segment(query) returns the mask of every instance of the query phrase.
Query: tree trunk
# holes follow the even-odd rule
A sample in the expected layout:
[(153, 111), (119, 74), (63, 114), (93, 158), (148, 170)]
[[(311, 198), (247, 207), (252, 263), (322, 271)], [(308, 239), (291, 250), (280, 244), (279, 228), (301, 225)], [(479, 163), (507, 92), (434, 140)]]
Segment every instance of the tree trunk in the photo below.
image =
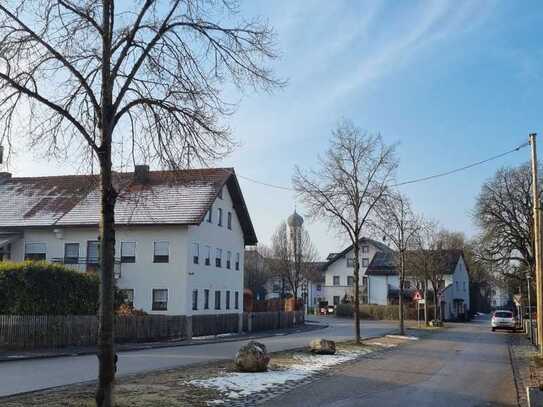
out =
[(399, 319), (400, 331), (400, 335), (405, 335), (404, 322), (403, 296), (404, 280), (405, 276), (405, 272), (404, 268), (405, 264), (403, 254), (400, 254), (400, 270), (399, 293)]
[(100, 145), (98, 157), (100, 163), (101, 213), (99, 228), (100, 250), (100, 294), (99, 325), (97, 355), (99, 360), (98, 386), (95, 396), (97, 407), (111, 407), (113, 403), (113, 389), (115, 374), (114, 327), (114, 266), (115, 244), (114, 212), (117, 193), (113, 185), (112, 172), (112, 154), (113, 112), (111, 72), (111, 34), (113, 14), (113, 5), (112, 0), (103, 0), (102, 51), (102, 69), (100, 126)]
[(425, 326), (428, 326), (428, 294), (427, 281), (425, 281), (424, 284), (424, 316)]
[(355, 334), (355, 338), (356, 344), (360, 344), (360, 340), (361, 336), (360, 331), (360, 306), (359, 271), (360, 270), (359, 263), (359, 249), (358, 238), (353, 246), (354, 246), (354, 283), (355, 287), (354, 304)]

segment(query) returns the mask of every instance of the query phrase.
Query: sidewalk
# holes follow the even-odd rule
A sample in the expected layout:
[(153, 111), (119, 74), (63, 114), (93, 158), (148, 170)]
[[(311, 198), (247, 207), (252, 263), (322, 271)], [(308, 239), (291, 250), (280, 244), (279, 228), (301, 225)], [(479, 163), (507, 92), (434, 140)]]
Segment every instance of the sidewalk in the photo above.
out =
[[(218, 343), (241, 341), (245, 340), (287, 335), (311, 331), (326, 328), (328, 325), (319, 321), (309, 320), (305, 325), (287, 329), (238, 334), (234, 333), (224, 334), (213, 336), (192, 337), (192, 340), (172, 340), (156, 342), (122, 343), (116, 345), (116, 352), (126, 352), (142, 350), (175, 347), (200, 345)], [(74, 356), (87, 355), (96, 353), (96, 346), (70, 346), (60, 348), (23, 351), (4, 351), (0, 350), (0, 363), (16, 361)]]
[(521, 407), (527, 406), (527, 400), (526, 387), (530, 386), (540, 386), (543, 382), (543, 367), (537, 367), (533, 360), (537, 353), (537, 348), (533, 346), (525, 335), (519, 334), (511, 336), (510, 351), (511, 362), (514, 375), (519, 405)]

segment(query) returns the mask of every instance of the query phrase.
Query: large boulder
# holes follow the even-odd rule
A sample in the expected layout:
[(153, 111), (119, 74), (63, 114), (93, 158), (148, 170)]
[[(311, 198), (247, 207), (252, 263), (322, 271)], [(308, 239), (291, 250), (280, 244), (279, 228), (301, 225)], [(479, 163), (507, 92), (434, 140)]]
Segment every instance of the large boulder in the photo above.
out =
[(235, 357), (234, 363), (237, 369), (242, 372), (261, 372), (266, 371), (270, 358), (267, 352), (266, 346), (263, 344), (255, 341), (251, 341), (240, 348)]
[(336, 353), (336, 345), (334, 341), (320, 338), (322, 339), (315, 339), (311, 341), (309, 346), (312, 353), (320, 354), (324, 354), (331, 355)]

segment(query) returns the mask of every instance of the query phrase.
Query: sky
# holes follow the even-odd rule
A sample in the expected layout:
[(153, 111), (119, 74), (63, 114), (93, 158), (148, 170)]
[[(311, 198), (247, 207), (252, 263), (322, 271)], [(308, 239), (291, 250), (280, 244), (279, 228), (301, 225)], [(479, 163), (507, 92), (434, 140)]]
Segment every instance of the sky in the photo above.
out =
[[(287, 86), (272, 93), (246, 91), (240, 101), (235, 114), (225, 119), (240, 147), (216, 166), (233, 166), (238, 174), (267, 183), (290, 186), (294, 167), (315, 168), (318, 156), (326, 150), (331, 131), (341, 118), (350, 119), (364, 131), (381, 134), (386, 143), (396, 143), (400, 164), (396, 180), (403, 181), (449, 170), (504, 152), (526, 141), (530, 131), (542, 133), (543, 69), (543, 3), (536, 1), (510, 2), (482, 1), (326, 1), (253, 0), (241, 3), (240, 15), (247, 18), (261, 16), (275, 28), (280, 59), (272, 65), (276, 75), (289, 81)], [(499, 160), (453, 175), (400, 188), (411, 200), (416, 211), (439, 222), (444, 227), (472, 236), (478, 232), (471, 215), (480, 187), (499, 167), (517, 165), (529, 159), (529, 149), (525, 148)], [(268, 245), (273, 231), (296, 208), (304, 216), (304, 209), (293, 192), (276, 189), (239, 179), (260, 242)], [(61, 164), (41, 159), (21, 147), (9, 170), (18, 176), (74, 173), (74, 163)], [(321, 257), (346, 247), (347, 239), (330, 230), (321, 219), (306, 219), (306, 225)]]

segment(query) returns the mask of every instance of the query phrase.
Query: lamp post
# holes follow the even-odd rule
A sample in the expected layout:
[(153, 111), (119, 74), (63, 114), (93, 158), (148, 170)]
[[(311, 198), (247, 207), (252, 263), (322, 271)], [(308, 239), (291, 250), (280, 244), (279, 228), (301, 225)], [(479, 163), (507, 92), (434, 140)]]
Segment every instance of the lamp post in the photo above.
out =
[(532, 321), (532, 315), (531, 294), (531, 275), (529, 272), (526, 274), (527, 286), (528, 310), (528, 315), (530, 327), (530, 339), (532, 344), (535, 345), (534, 342), (533, 328)]

